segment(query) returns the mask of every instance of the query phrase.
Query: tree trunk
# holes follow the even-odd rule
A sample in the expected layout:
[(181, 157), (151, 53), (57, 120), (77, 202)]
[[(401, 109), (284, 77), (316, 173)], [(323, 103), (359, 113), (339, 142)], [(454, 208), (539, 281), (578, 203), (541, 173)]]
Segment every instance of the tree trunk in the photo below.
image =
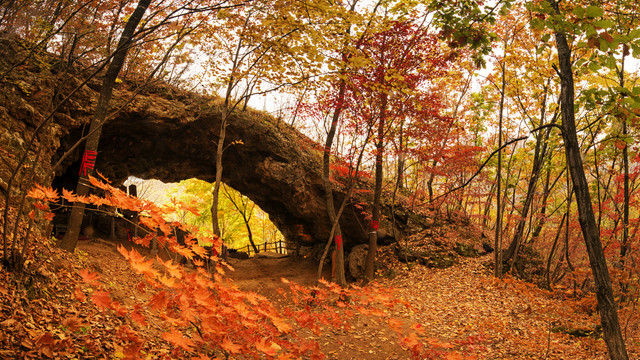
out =
[(405, 164), (405, 155), (404, 151), (405, 151), (403, 143), (403, 129), (404, 121), (400, 123), (399, 136), (399, 149), (397, 157), (397, 179), (396, 186), (399, 190), (404, 188), (404, 178), (403, 176)]
[[(624, 143), (624, 147), (622, 150), (624, 174), (624, 192), (623, 225), (623, 237), (620, 252), (620, 263), (624, 266), (629, 246), (629, 214), (630, 192), (629, 183), (630, 179), (629, 174), (629, 162), (627, 137), (628, 131), (626, 118), (623, 114), (622, 119), (622, 132)], [(625, 55), (623, 51), (621, 62), (622, 64), (619, 73), (619, 83), (621, 88), (625, 88), (625, 79), (624, 75), (625, 71)], [(624, 94), (620, 94), (621, 98), (625, 96)], [(626, 289), (626, 285), (622, 287)]]
[[(502, 155), (502, 151), (498, 150), (498, 160), (496, 179), (496, 207), (497, 205), (494, 244), (495, 251), (494, 256), (495, 267), (494, 265), (494, 276), (501, 278), (502, 276), (502, 265), (503, 261), (502, 256), (502, 218), (501, 195), (501, 185)], [(502, 78), (502, 84), (499, 114), (498, 145), (498, 149), (501, 149), (502, 145), (502, 126), (504, 102), (506, 82), (504, 64), (501, 64)], [(505, 54), (506, 52), (506, 45), (505, 47)]]
[[(574, 101), (574, 84), (571, 60), (571, 51), (564, 32), (559, 29), (561, 25), (556, 25), (555, 35), (561, 84), (560, 100), (566, 157), (574, 188), (579, 215), (579, 220), (584, 238), (596, 287), (596, 294), (604, 338), (609, 351), (610, 358), (616, 360), (627, 360), (628, 356), (620, 328), (618, 316), (610, 278), (595, 219), (587, 181), (584, 170), (576, 131)], [(557, 1), (548, 0), (557, 14), (561, 15)]]
[(428, 181), (427, 182), (427, 186), (429, 198), (429, 202), (432, 202), (434, 193), (433, 188), (433, 183), (435, 176), (435, 171), (434, 171), (437, 164), (437, 160), (433, 159)]
[(551, 290), (551, 280), (550, 273), (551, 263), (555, 254), (557, 247), (558, 241), (562, 232), (563, 225), (568, 214), (568, 210), (563, 216), (557, 230), (555, 238), (551, 249), (547, 259), (546, 269), (545, 273), (546, 285), (547, 289)]
[(551, 129), (547, 129), (544, 134), (540, 133), (536, 138), (536, 144), (534, 154), (534, 159), (525, 199), (518, 224), (511, 243), (508, 249), (506, 250), (503, 261), (506, 262), (510, 262), (510, 268), (514, 265), (518, 255), (519, 249), (523, 239), (524, 230), (532, 203), (536, 192), (537, 183), (540, 176), (546, 153), (547, 143), (548, 137)]
[[(235, 51), (232, 55), (231, 61), (232, 63), (230, 76), (226, 85), (226, 89), (225, 96), (221, 111), (221, 119), (217, 145), (215, 161), (216, 173), (214, 187), (212, 194), (212, 205), (211, 209), (212, 221), (212, 228), (214, 236), (221, 238), (222, 234), (219, 223), (218, 214), (219, 200), (223, 167), (222, 162), (222, 158), (224, 151), (224, 143), (226, 136), (226, 129), (230, 115), (233, 110), (239, 104), (242, 99), (236, 101), (234, 105), (230, 107), (232, 92), (236, 84), (236, 73), (240, 59), (240, 51), (242, 47), (242, 37), (235, 46)], [(246, 27), (249, 21), (249, 16), (245, 20), (244, 26)], [(263, 230), (264, 233), (264, 225)]]
[[(97, 153), (102, 127), (107, 115), (109, 102), (110, 102), (117, 77), (121, 70), (128, 52), (131, 40), (134, 32), (151, 2), (151, 0), (140, 0), (136, 8), (125, 25), (116, 50), (104, 78), (101, 89), (94, 117), (91, 122), (89, 132), (90, 136), (87, 139), (85, 147), (85, 155), (89, 152)], [(72, 209), (67, 228), (67, 232), (59, 244), (61, 248), (71, 252), (75, 250), (84, 214), (85, 203), (75, 203)], [(91, 166), (84, 174), (80, 174), (76, 190), (76, 194), (80, 196), (86, 196), (89, 191), (89, 181), (88, 176), (94, 172)]]
[(212, 204), (211, 208), (212, 224), (212, 231), (215, 236), (220, 237), (221, 235), (221, 231), (218, 218), (219, 196), (221, 185), (223, 167), (222, 162), (222, 157), (224, 150), (224, 142), (226, 135), (226, 129), (228, 117), (228, 102), (225, 100), (221, 113), (221, 120), (220, 128), (216, 150), (216, 159), (215, 163), (216, 171), (214, 187), (212, 194)]
[[(331, 150), (336, 131), (338, 121), (342, 110), (346, 88), (346, 81), (342, 78), (340, 81), (337, 104), (334, 110), (329, 131), (326, 138), (323, 156), (323, 172), (322, 176), (326, 197), (327, 213), (332, 224), (335, 224), (335, 261), (334, 265), (337, 283), (342, 286), (346, 286), (346, 282), (344, 260), (344, 249), (341, 228), (339, 224), (339, 220), (336, 216), (332, 187), (330, 179), (330, 160)], [(331, 242), (332, 238), (327, 241)]]
[(491, 204), (493, 197), (494, 190), (496, 186), (495, 182), (494, 184), (491, 185), (485, 206), (483, 214), (482, 223), (482, 228), (486, 228), (489, 218), (491, 208)]
[(380, 206), (382, 188), (383, 174), (383, 161), (384, 135), (387, 100), (387, 94), (383, 94), (382, 99), (380, 113), (380, 118), (378, 124), (378, 130), (376, 146), (375, 181), (372, 215), (371, 230), (369, 236), (369, 247), (365, 264), (365, 278), (369, 281), (373, 280), (374, 276), (375, 260), (377, 249), (377, 237), (380, 220)]

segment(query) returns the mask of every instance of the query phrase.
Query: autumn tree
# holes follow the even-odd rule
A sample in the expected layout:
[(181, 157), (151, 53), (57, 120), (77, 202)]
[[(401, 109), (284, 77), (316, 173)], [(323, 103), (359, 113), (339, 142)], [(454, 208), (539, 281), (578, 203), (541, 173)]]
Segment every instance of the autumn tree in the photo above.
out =
[[(113, 51), (106, 73), (102, 81), (102, 85), (94, 115), (88, 133), (79, 140), (78, 145), (82, 140), (86, 141), (83, 154), (79, 181), (77, 187), (77, 191), (82, 197), (90, 191), (85, 178), (92, 173), (98, 152), (98, 147), (103, 123), (108, 120), (109, 110), (109, 105), (113, 91), (130, 49), (149, 42), (157, 41), (171, 35), (165, 35), (154, 39), (156, 32), (166, 26), (173, 25), (177, 28), (170, 27), (169, 34), (176, 34), (174, 39), (160, 61), (153, 65), (150, 76), (153, 77), (163, 66), (173, 50), (184, 38), (198, 27), (203, 24), (204, 18), (193, 24), (189, 15), (215, 11), (220, 7), (220, 3), (200, 7), (197, 1), (191, 0), (184, 3), (174, 3), (167, 6), (154, 7), (142, 25), (138, 30), (138, 25), (142, 22), (145, 13), (149, 7), (151, 1), (141, 0), (133, 12), (128, 18), (120, 36), (118, 44)], [(62, 249), (73, 251), (76, 245), (83, 219), (84, 205), (80, 203), (73, 207), (70, 217), (67, 232), (59, 244)], [(184, 22), (179, 23), (176, 19), (180, 19)]]
[[(141, 0), (126, 24), (117, 47), (102, 84), (97, 107), (89, 131), (92, 135), (87, 140), (85, 147), (83, 158), (83, 164), (85, 168), (81, 170), (80, 178), (78, 182), (77, 193), (81, 196), (86, 196), (89, 191), (89, 187), (86, 181), (92, 167), (89, 167), (89, 163), (95, 161), (101, 132), (100, 128), (107, 115), (108, 108), (116, 81), (118, 75), (123, 65), (130, 46), (131, 41), (135, 31), (149, 5), (152, 0)], [(82, 223), (84, 211), (84, 204), (80, 203), (75, 205), (72, 210), (69, 221), (67, 232), (60, 243), (60, 247), (68, 251), (73, 252), (75, 248)]]
[(415, 20), (408, 20), (389, 21), (387, 28), (364, 38), (361, 50), (364, 55), (365, 66), (352, 76), (350, 81), (353, 85), (351, 93), (356, 95), (351, 101), (356, 102), (365, 100), (364, 106), (360, 106), (359, 121), (365, 122), (374, 129), (375, 181), (371, 217), (368, 254), (365, 269), (365, 275), (369, 280), (373, 279), (374, 260), (377, 249), (377, 233), (381, 217), (380, 213), (382, 190), (384, 151), (394, 128), (406, 118), (414, 116), (427, 124), (434, 110), (424, 103), (432, 99), (429, 95), (429, 81), (441, 75), (446, 61), (440, 50), (435, 36), (428, 27), (413, 24)]
[[(573, 70), (570, 47), (567, 38), (568, 33), (565, 16), (558, 3), (552, 0), (547, 1), (552, 11), (545, 11), (552, 16), (548, 24), (554, 33), (558, 58), (558, 69), (561, 82), (561, 93), (560, 97), (562, 124), (562, 134), (564, 138), (566, 156), (578, 207), (581, 227), (587, 249), (594, 278), (597, 288), (596, 292), (604, 335), (609, 350), (609, 354), (612, 359), (628, 359), (623, 337), (622, 336), (610, 278), (593, 210), (589, 188), (585, 175), (577, 135), (575, 120)], [(593, 19), (602, 16), (602, 10), (595, 6), (590, 6), (584, 14), (585, 26)]]
[[(240, 4), (236, 7), (227, 9), (221, 14), (222, 22), (210, 24), (202, 30), (208, 36), (206, 42), (202, 41), (203, 50), (210, 55), (209, 72), (212, 76), (211, 83), (213, 87), (220, 86), (222, 94), (222, 104), (219, 104), (221, 121), (219, 132), (215, 136), (215, 157), (216, 177), (212, 194), (213, 202), (211, 208), (213, 233), (220, 236), (218, 213), (220, 190), (222, 185), (223, 169), (222, 160), (226, 144), (226, 128), (237, 110), (245, 111), (251, 97), (268, 93), (281, 88), (288, 84), (299, 83), (305, 76), (299, 70), (308, 70), (307, 64), (313, 63), (299, 51), (306, 40), (304, 32), (307, 13), (297, 5), (284, 1), (258, 1), (250, 3)], [(241, 147), (241, 141), (232, 145)]]

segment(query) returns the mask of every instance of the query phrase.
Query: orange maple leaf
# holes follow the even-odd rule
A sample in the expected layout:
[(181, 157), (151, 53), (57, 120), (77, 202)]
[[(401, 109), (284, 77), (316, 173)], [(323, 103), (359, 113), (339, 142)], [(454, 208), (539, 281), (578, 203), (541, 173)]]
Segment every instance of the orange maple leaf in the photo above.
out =
[(210, 360), (212, 359), (208, 357), (203, 354), (200, 353), (199, 352), (197, 357), (191, 357), (191, 360)]
[(178, 245), (176, 245), (171, 249), (175, 252), (185, 257), (190, 260), (193, 259), (194, 255), (193, 251), (185, 247)]
[(219, 264), (217, 264), (215, 269), (217, 273), (219, 273), (221, 275), (225, 275), (225, 272), (223, 267)]
[(95, 173), (107, 183), (108, 183), (112, 182), (105, 176), (101, 173), (99, 171), (95, 170)]
[(179, 264), (173, 264), (173, 262), (170, 258), (168, 261), (164, 262), (160, 257), (156, 256), (156, 260), (164, 266), (171, 276), (179, 279), (182, 278), (181, 267)]
[(76, 202), (82, 202), (80, 203), (90, 204), (89, 198), (88, 196), (84, 196), (76, 195)]
[(157, 293), (149, 300), (149, 304), (150, 304), (153, 310), (159, 310), (166, 307), (169, 301), (168, 296), (167, 298), (167, 293), (163, 291), (162, 291), (158, 293)]
[(283, 333), (289, 333), (292, 329), (292, 328), (288, 323), (281, 319), (277, 317), (272, 317), (271, 320), (278, 330), (279, 331)]
[(146, 260), (143, 256), (134, 249), (128, 251), (123, 245), (118, 245), (117, 250), (129, 261), (132, 268), (138, 272), (145, 275), (155, 277), (159, 275), (158, 271), (153, 268), (153, 259)]
[(387, 320), (387, 323), (391, 329), (397, 332), (400, 332), (402, 329), (403, 322), (399, 320), (391, 318)]
[(59, 197), (57, 190), (55, 190), (50, 187), (44, 187), (40, 185), (36, 184), (35, 187), (37, 189), (36, 193), (41, 196), (36, 198), (38, 198), (46, 201), (55, 202)]
[(52, 221), (55, 216), (56, 215), (52, 212), (47, 212), (43, 215), (45, 219), (45, 220), (50, 221), (48, 222)]
[(224, 339), (221, 345), (222, 348), (230, 353), (234, 354), (238, 354), (241, 353), (242, 347), (242, 346), (235, 344), (229, 340), (228, 339)]
[(192, 292), (193, 298), (193, 300), (198, 304), (204, 306), (210, 306), (212, 301), (213, 301), (211, 292), (206, 289), (202, 289)]
[(96, 291), (91, 295), (91, 299), (98, 308), (107, 309), (111, 308), (111, 305), (112, 301), (109, 296), (109, 293), (105, 291)]
[(89, 272), (87, 269), (81, 269), (80, 272), (79, 272), (84, 282), (89, 284), (93, 286), (97, 286), (100, 284), (96, 281), (101, 277), (96, 273)]
[(44, 211), (48, 210), (48, 206), (47, 203), (43, 203), (43, 202), (38, 201), (34, 203), (34, 205), (37, 209), (44, 210)]
[(89, 180), (92, 185), (98, 188), (109, 191), (113, 188), (108, 184), (99, 180), (96, 178), (90, 175), (89, 176)]
[(422, 324), (416, 323), (418, 324), (413, 324), (411, 327), (411, 329), (415, 331), (415, 332), (419, 334), (423, 334), (425, 332), (425, 328)]
[(447, 355), (445, 359), (448, 360), (463, 360), (468, 359), (466, 360), (471, 360), (474, 358), (472, 357), (467, 357), (458, 352), (452, 352), (448, 354)]
[(162, 277), (158, 279), (162, 284), (169, 288), (171, 288), (175, 287), (175, 278), (169, 278), (165, 276), (162, 276)]
[(80, 328), (82, 324), (82, 322), (78, 317), (72, 316), (74, 317), (68, 317), (62, 321), (62, 325), (64, 326), (73, 332), (74, 331)]
[(198, 217), (199, 216), (200, 216), (199, 212), (196, 208), (185, 203), (181, 201), (177, 201), (176, 204), (180, 210), (183, 210), (189, 212)]
[(98, 207), (99, 207), (102, 205), (112, 205), (110, 201), (103, 197), (92, 194), (90, 194), (89, 197), (89, 201), (94, 205)]
[(201, 246), (196, 243), (191, 245), (191, 250), (197, 255), (203, 258), (205, 258), (209, 256), (207, 249)]
[(114, 300), (112, 300), (111, 305), (111, 307), (119, 316), (124, 317), (128, 314), (128, 311), (126, 307), (118, 302)]
[(131, 265), (132, 269), (133, 269), (142, 274), (147, 275), (153, 277), (155, 277), (159, 275), (157, 271), (153, 268), (153, 259), (146, 260), (148, 261), (132, 262)]
[(204, 261), (203, 261), (199, 259), (194, 258), (192, 261), (195, 266), (199, 267), (203, 267), (205, 265)]
[(232, 266), (227, 263), (223, 261), (220, 261), (220, 265), (221, 264), (228, 268), (227, 269), (231, 271), (235, 271), (235, 270)]
[(274, 356), (276, 353), (280, 348), (277, 344), (270, 342), (263, 338), (255, 342), (255, 345), (258, 350), (270, 356)]
[(191, 307), (187, 306), (181, 306), (181, 308), (180, 317), (185, 320), (191, 322), (195, 322), (199, 313), (197, 310)]
[(146, 320), (145, 316), (141, 314), (140, 310), (141, 310), (140, 306), (136, 306), (136, 307), (130, 314), (131, 319), (137, 323), (143, 326), (147, 326)]
[(427, 339), (427, 341), (430, 345), (434, 347), (445, 348), (452, 348), (455, 346), (449, 343), (443, 342), (442, 342), (436, 339)]
[(262, 296), (257, 294), (258, 293), (250, 292), (246, 292), (244, 295), (246, 300), (251, 304), (253, 305), (257, 305), (261, 302), (259, 301), (266, 301), (267, 299)]
[(157, 221), (150, 217), (144, 216), (139, 216), (138, 222), (144, 227), (146, 227), (152, 229), (156, 228), (158, 225)]
[(179, 346), (186, 351), (191, 351), (191, 349), (194, 345), (193, 341), (183, 336), (179, 331), (173, 329), (169, 332), (163, 333), (161, 337), (175, 346)]
[[(173, 234), (174, 231), (170, 224), (165, 222), (161, 222), (163, 223), (159, 223), (159, 227), (162, 232), (167, 235)], [(174, 239), (175, 241), (175, 238)]]
[(74, 292), (74, 295), (77, 300), (81, 302), (85, 302), (86, 300), (86, 296), (82, 290), (79, 288), (77, 286)]
[(416, 334), (414, 333), (412, 333), (407, 337), (402, 338), (402, 343), (409, 348), (413, 348), (421, 344)]
[(70, 191), (69, 191), (64, 188), (62, 190), (62, 198), (70, 202), (75, 202), (77, 201), (77, 197)]

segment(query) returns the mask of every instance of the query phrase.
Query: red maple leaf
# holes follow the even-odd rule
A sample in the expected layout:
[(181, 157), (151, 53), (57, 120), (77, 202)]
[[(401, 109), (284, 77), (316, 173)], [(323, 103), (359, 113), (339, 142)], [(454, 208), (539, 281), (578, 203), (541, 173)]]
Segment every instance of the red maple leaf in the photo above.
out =
[(141, 311), (141, 307), (137, 304), (135, 308), (130, 314), (130, 316), (132, 320), (139, 324), (143, 326), (147, 326), (146, 320), (145, 316), (141, 314), (140, 309)]

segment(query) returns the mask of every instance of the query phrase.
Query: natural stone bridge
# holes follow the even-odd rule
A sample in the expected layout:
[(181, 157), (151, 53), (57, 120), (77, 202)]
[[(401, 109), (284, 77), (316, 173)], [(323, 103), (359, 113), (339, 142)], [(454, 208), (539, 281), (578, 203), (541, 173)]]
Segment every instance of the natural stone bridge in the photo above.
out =
[[(260, 112), (249, 110), (234, 112), (227, 127), (226, 148), (223, 158), (223, 182), (247, 196), (266, 212), (288, 241), (308, 245), (326, 242), (330, 229), (321, 177), (321, 154), (317, 145), (288, 125)], [(215, 178), (215, 151), (220, 123), (219, 103), (201, 96), (165, 87), (158, 87), (138, 96), (103, 127), (96, 169), (118, 184), (131, 175), (146, 179), (158, 179), (164, 182), (174, 182), (195, 177), (212, 183)], [(347, 247), (366, 241), (363, 217), (357, 208), (349, 207), (344, 212), (341, 222)], [(81, 124), (74, 119), (73, 129), (62, 139), (58, 155), (62, 153), (80, 137)], [(66, 108), (72, 118), (88, 118), (90, 105), (85, 98), (86, 110), (79, 110), (81, 106)], [(115, 93), (114, 107), (119, 107), (129, 100), (131, 94), (124, 89)], [(342, 201), (344, 194), (337, 190), (335, 195), (336, 205)], [(67, 161), (65, 167), (72, 169), (74, 165)], [(70, 158), (80, 159), (78, 152)]]

